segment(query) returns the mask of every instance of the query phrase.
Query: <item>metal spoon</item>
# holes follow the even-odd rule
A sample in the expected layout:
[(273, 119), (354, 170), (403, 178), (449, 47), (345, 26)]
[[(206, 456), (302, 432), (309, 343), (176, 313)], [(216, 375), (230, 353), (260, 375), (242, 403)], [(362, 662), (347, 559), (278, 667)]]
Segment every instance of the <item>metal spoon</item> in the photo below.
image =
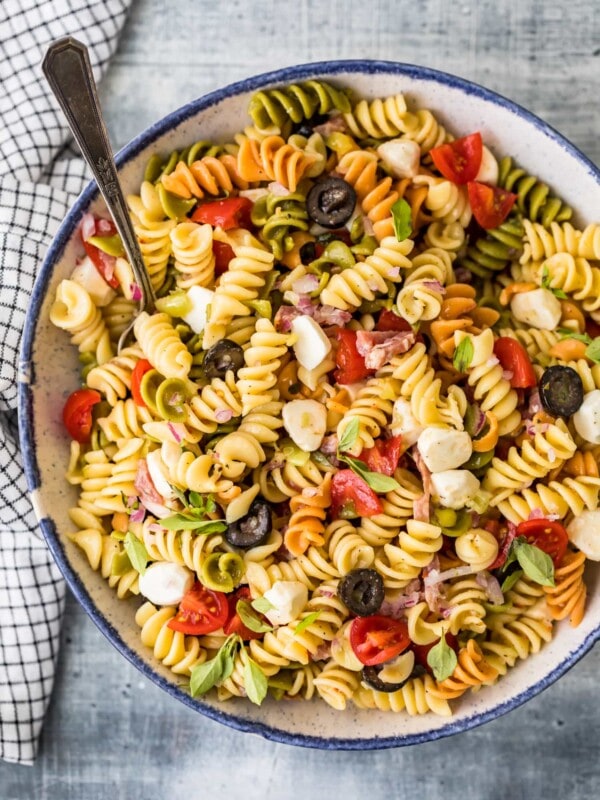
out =
[[(87, 49), (85, 45), (72, 37), (66, 37), (55, 42), (49, 47), (42, 64), (43, 71), (55, 96), (64, 112), (74, 137), (93, 174), (120, 236), (142, 296), (140, 301), (139, 312), (144, 310), (151, 314), (155, 309), (156, 297), (139, 246), (119, 181), (107, 131), (103, 118)], [(118, 353), (122, 350), (133, 327), (133, 320), (118, 340)]]

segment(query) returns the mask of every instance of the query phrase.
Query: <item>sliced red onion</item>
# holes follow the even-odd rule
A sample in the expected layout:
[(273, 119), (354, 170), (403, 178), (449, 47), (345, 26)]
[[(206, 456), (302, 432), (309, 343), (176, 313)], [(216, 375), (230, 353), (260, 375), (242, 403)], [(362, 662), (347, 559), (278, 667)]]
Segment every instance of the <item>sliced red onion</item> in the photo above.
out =
[(130, 515), (130, 521), (136, 523), (140, 523), (144, 521), (146, 510), (144, 506), (140, 505), (137, 509), (133, 510)]
[(454, 271), (455, 277), (457, 282), (461, 283), (470, 284), (472, 280), (472, 272), (465, 267), (456, 267)]
[(404, 617), (404, 610), (415, 606), (422, 598), (421, 584), (419, 580), (415, 579), (406, 586), (403, 593), (390, 600), (385, 599), (378, 613), (385, 616), (389, 616), (395, 619), (399, 619)]
[(442, 583), (453, 578), (473, 574), (477, 571), (470, 565), (465, 565), (458, 567), (452, 568), (442, 572), (436, 570), (432, 570), (424, 577), (423, 581), (424, 585), (434, 585), (438, 583)]
[(365, 358), (365, 366), (369, 369), (379, 369), (394, 355), (400, 354), (408, 351), (415, 341), (415, 334), (411, 331), (396, 332), (392, 331), (358, 331), (356, 339), (357, 352)]
[(550, 521), (554, 521), (560, 519), (560, 514), (549, 514), (544, 512), (541, 508), (537, 507), (532, 510), (528, 516), (528, 520), (543, 519)]
[(239, 190), (239, 196), (244, 197), (250, 200), (254, 203), (259, 199), (270, 194), (266, 188), (254, 188), (256, 189)]
[(95, 221), (96, 223), (96, 234), (100, 236), (104, 236), (113, 235), (114, 227), (112, 222), (103, 218), (98, 217)]
[(180, 430), (176, 429), (176, 425), (181, 423), (174, 423), (168, 421), (167, 426), (173, 437), (178, 444), (180, 444), (183, 438), (180, 434)]
[(476, 583), (484, 589), (490, 602), (496, 605), (502, 605), (504, 602), (504, 598), (499, 581), (492, 575), (485, 570), (477, 573), (475, 579)]
[(292, 290), (300, 295), (308, 294), (318, 289), (319, 281), (316, 275), (311, 274), (307, 274), (293, 282), (292, 286)]
[(164, 529), (160, 524), (156, 523), (152, 523), (148, 525), (147, 524), (146, 530), (156, 533), (161, 533)]
[(277, 312), (274, 319), (274, 325), (277, 331), (282, 332), (287, 332), (291, 331), (291, 322), (297, 317), (302, 315), (302, 312), (294, 306), (282, 305)]
[(136, 302), (141, 301), (143, 297), (141, 287), (136, 283), (131, 283), (130, 286), (131, 299)]
[(557, 459), (556, 451), (553, 447), (549, 447), (547, 451), (547, 456), (548, 460), (550, 463), (554, 463)]
[(502, 373), (502, 378), (508, 381), (512, 380), (512, 379), (514, 375), (514, 371), (510, 370), (503, 370)]
[(537, 413), (543, 410), (543, 408), (540, 397), (539, 390), (535, 387), (531, 392), (529, 400), (528, 411), (528, 416), (533, 417)]
[(391, 279), (394, 280), (400, 276), (400, 268), (398, 267), (393, 267), (388, 270), (387, 276)]
[(219, 409), (215, 414), (215, 418), (217, 422), (221, 424), (229, 421), (233, 418), (233, 413), (231, 409)]
[(173, 511), (166, 506), (161, 503), (157, 503), (149, 500), (145, 500), (144, 504), (148, 511), (154, 516), (160, 519), (165, 518), (172, 515)]
[(530, 420), (527, 420), (525, 427), (528, 435), (533, 437), (538, 433), (546, 433), (550, 426), (549, 423), (534, 423)]
[(433, 280), (423, 280), (422, 285), (432, 291), (439, 293), (444, 294), (446, 290), (445, 289), (441, 282)]
[(311, 297), (307, 294), (299, 294), (297, 297), (297, 308), (304, 314), (309, 316), (313, 316), (315, 307), (312, 302)]
[(475, 527), (479, 527), (481, 516), (480, 514), (474, 511), (471, 511), (471, 526), (475, 528)]
[(95, 234), (96, 230), (96, 221), (93, 215), (89, 212), (84, 214), (81, 220), (80, 227), (81, 236), (83, 241), (86, 241)]
[(486, 362), (486, 366), (491, 369), (492, 368), (500, 363), (498, 358), (493, 355), (488, 358)]
[(338, 437), (334, 434), (332, 434), (323, 438), (320, 449), (325, 455), (335, 455), (337, 451), (338, 445)]
[(273, 459), (264, 465), (264, 469), (268, 472), (276, 469), (280, 469), (284, 467), (286, 462), (280, 459)]
[(348, 128), (344, 118), (340, 113), (332, 116), (323, 123), (314, 127), (313, 131), (326, 137), (335, 132), (347, 132)]
[(363, 223), (363, 229), (365, 235), (370, 236), (374, 235), (374, 226), (372, 221), (367, 215), (363, 215), (362, 219)]
[(312, 661), (324, 661), (329, 659), (331, 654), (331, 646), (329, 642), (324, 642), (317, 648), (312, 657)]

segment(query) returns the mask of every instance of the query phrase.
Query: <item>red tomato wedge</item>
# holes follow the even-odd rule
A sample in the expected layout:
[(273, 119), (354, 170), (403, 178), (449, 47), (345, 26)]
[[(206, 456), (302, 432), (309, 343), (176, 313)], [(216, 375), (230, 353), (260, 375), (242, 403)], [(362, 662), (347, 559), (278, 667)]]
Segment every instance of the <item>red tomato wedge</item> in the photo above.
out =
[(375, 331), (381, 331), (410, 332), (412, 329), (411, 325), (404, 319), (396, 314), (392, 311), (384, 308), (380, 313), (378, 320), (375, 326)]
[(63, 410), (63, 422), (70, 436), (77, 441), (81, 443), (85, 443), (89, 441), (91, 432), (92, 422), (92, 407), (101, 401), (101, 396), (99, 392), (85, 388), (74, 391), (66, 400)]
[(586, 332), (592, 339), (596, 338), (600, 336), (600, 324), (596, 322), (590, 317), (586, 316), (585, 324)]
[(235, 254), (233, 248), (225, 242), (220, 242), (213, 239), (212, 248), (215, 259), (215, 276), (219, 276), (228, 270), (230, 261), (235, 257)]
[(565, 554), (568, 543), (568, 535), (563, 525), (559, 522), (542, 518), (523, 521), (517, 527), (517, 536), (524, 536), (528, 542), (542, 550), (552, 558), (555, 567), (559, 566)]
[(500, 362), (503, 369), (512, 372), (512, 376), (510, 381), (512, 388), (531, 388), (537, 385), (537, 378), (532, 364), (527, 352), (521, 343), (516, 340), (509, 337), (499, 337), (494, 344), (494, 353)]
[(366, 617), (357, 617), (352, 623), (350, 629), (350, 643), (353, 651), (362, 664), (369, 666), (381, 664), (396, 657), (411, 645), (406, 620), (398, 620), (381, 615), (373, 615)]
[(338, 470), (332, 479), (331, 490), (332, 501), (331, 512), (334, 518), (341, 516), (345, 518), (358, 516), (366, 518), (383, 512), (383, 507), (377, 495), (367, 484), (364, 480), (350, 469)]
[(247, 197), (232, 197), (223, 199), (201, 203), (190, 218), (197, 223), (208, 223), (215, 227), (219, 227), (223, 230), (239, 227), (248, 229), (252, 225), (250, 216), (253, 204)]
[(481, 227), (487, 230), (495, 228), (502, 224), (508, 215), (517, 198), (516, 194), (511, 193), (501, 188), (478, 182), (469, 182), (467, 186), (469, 199), (474, 217)]
[[(109, 285), (115, 289), (119, 287), (119, 283), (114, 273), (116, 258), (104, 252), (90, 242), (83, 238), (83, 231), (81, 235), (84, 248), (87, 254), (100, 274)], [(94, 218), (94, 222), (90, 224), (92, 231), (85, 235), (108, 236), (112, 236), (117, 233), (116, 228), (111, 220), (107, 220), (100, 218)]]
[(475, 179), (480, 169), (483, 150), (482, 136), (478, 131), (469, 135), (444, 144), (431, 150), (430, 155), (436, 167), (445, 178), (457, 184), (465, 184)]
[(152, 364), (146, 359), (140, 359), (136, 364), (132, 372), (131, 383), (131, 393), (135, 404), (142, 407), (146, 407), (146, 403), (144, 401), (140, 391), (140, 386), (142, 378), (149, 370), (153, 369)]
[(380, 439), (376, 440), (372, 448), (364, 449), (358, 458), (365, 463), (370, 471), (380, 473), (391, 477), (398, 465), (399, 460), (402, 453), (402, 436), (394, 436), (386, 440)]
[(374, 373), (374, 371), (366, 367), (364, 357), (358, 352), (356, 342), (356, 332), (348, 329), (340, 328), (337, 333), (337, 338), (339, 343), (336, 353), (336, 369), (334, 372), (334, 378), (337, 383), (342, 384), (351, 384), (368, 377)]
[(229, 609), (229, 616), (223, 627), (226, 635), (237, 634), (245, 641), (263, 638), (264, 633), (253, 631), (246, 626), (242, 621), (236, 609), (238, 600), (244, 600), (251, 601), (251, 593), (249, 587), (243, 585), (231, 594), (227, 596), (227, 600)]
[[(430, 651), (439, 641), (437, 638), (434, 642), (426, 645), (418, 645), (413, 643), (411, 647), (415, 655), (415, 662), (423, 667), (431, 674), (434, 674), (427, 660), (428, 655)], [(445, 633), (445, 639), (448, 646), (452, 648), (457, 654), (459, 650), (459, 645), (456, 636), (449, 632)]]
[(223, 627), (229, 615), (229, 607), (227, 597), (224, 593), (211, 590), (203, 586), (200, 582), (196, 582), (191, 590), (187, 592), (180, 604), (178, 612), (175, 617), (171, 618), (168, 623), (169, 628), (182, 633), (192, 635), (200, 635), (210, 633)]

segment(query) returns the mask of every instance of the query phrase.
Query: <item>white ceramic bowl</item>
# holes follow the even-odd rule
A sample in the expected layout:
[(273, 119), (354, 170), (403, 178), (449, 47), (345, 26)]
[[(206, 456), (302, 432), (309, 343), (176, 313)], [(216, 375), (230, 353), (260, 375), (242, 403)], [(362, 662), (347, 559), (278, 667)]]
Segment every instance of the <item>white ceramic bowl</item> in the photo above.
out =
[[(558, 625), (554, 639), (537, 654), (520, 663), (494, 686), (455, 702), (455, 716), (449, 719), (429, 714), (421, 717), (360, 710), (335, 711), (322, 702), (266, 702), (259, 708), (243, 701), (192, 700), (184, 687), (180, 689), (172, 673), (154, 660), (151, 651), (141, 644), (133, 613), (140, 600), (120, 602), (104, 580), (90, 569), (83, 553), (65, 537), (72, 528), (66, 509), (75, 503), (76, 494), (63, 477), (70, 447), (60, 419), (64, 398), (78, 386), (78, 356), (65, 335), (50, 324), (48, 313), (58, 282), (69, 275), (74, 263), (74, 235), (83, 211), (103, 208), (94, 184), (88, 186), (67, 216), (47, 254), (34, 289), (23, 338), (20, 393), (21, 440), (27, 477), (36, 512), (49, 546), (75, 596), (111, 643), (149, 678), (174, 697), (210, 717), (238, 729), (259, 733), (271, 739), (299, 745), (335, 749), (369, 749), (413, 744), (463, 731), (503, 714), (530, 699), (563, 674), (592, 646), (600, 634), (600, 590), (597, 570), (590, 570), (588, 609), (582, 624), (574, 630), (567, 622)], [(149, 128), (121, 151), (117, 159), (125, 192), (137, 192), (148, 156), (155, 151), (164, 153), (198, 139), (225, 141), (247, 123), (246, 110), (251, 93), (261, 88), (319, 77), (354, 90), (362, 97), (375, 98), (401, 92), (432, 112), (458, 136), (479, 129), (486, 143), (498, 154), (511, 156), (524, 168), (548, 182), (556, 194), (573, 207), (580, 222), (595, 220), (600, 206), (600, 171), (568, 141), (534, 115), (490, 91), (456, 77), (420, 67), (387, 62), (341, 61), (298, 66), (262, 75), (229, 86), (190, 103)]]

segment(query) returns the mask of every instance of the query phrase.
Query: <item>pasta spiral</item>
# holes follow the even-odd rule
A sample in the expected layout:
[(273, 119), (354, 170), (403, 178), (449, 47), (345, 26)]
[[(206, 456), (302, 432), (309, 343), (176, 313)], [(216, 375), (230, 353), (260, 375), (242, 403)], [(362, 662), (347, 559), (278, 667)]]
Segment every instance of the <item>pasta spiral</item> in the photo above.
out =
[(94, 304), (88, 292), (75, 281), (65, 279), (59, 284), (56, 294), (56, 298), (50, 310), (50, 318), (53, 324), (71, 334), (71, 342), (77, 346), (80, 352), (90, 352), (94, 353), (97, 363), (102, 364), (109, 360), (113, 354), (109, 334), (100, 311)]

